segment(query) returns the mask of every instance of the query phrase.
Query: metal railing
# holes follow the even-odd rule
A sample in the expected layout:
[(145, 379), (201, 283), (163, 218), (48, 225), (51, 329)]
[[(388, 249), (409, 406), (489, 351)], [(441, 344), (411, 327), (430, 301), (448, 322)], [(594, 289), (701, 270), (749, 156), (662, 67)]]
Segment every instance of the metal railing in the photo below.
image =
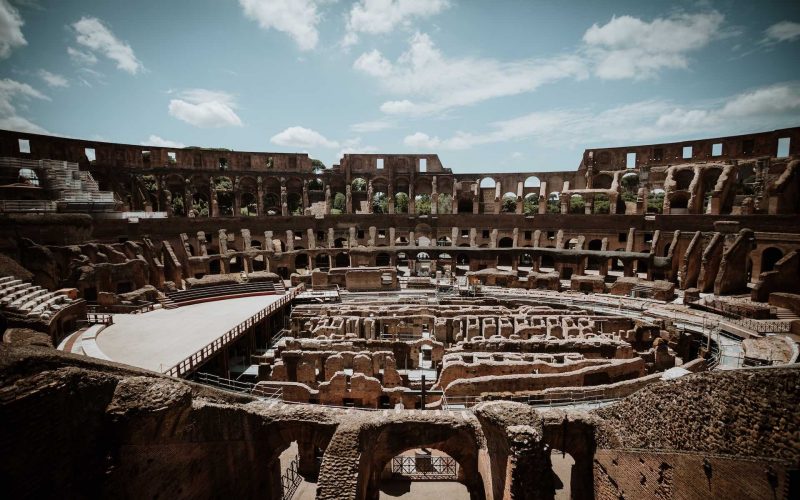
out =
[(56, 202), (48, 200), (0, 200), (0, 212), (53, 212), (57, 210)]
[(193, 381), (220, 389), (241, 394), (251, 395), (263, 399), (271, 399), (282, 400), (282, 389), (279, 387), (268, 387), (248, 382), (244, 382), (232, 379), (222, 377), (212, 374), (200, 372), (195, 375)]
[(303, 479), (298, 470), (299, 466), (299, 456), (294, 458), (285, 472), (281, 475), (282, 495), (282, 500), (290, 500), (294, 495)]
[(125, 304), (103, 305), (96, 304), (88, 306), (88, 312), (93, 313), (104, 313), (127, 314), (135, 314), (147, 312), (154, 310), (155, 303), (150, 302), (139, 304)]
[(109, 314), (100, 313), (92, 312), (87, 312), (87, 323), (91, 325), (92, 324), (102, 324), (107, 326), (113, 324), (113, 317)]
[(278, 310), (290, 303), (299, 292), (302, 291), (302, 286), (293, 289), (280, 299), (234, 327), (216, 339), (178, 363), (162, 373), (175, 377), (181, 377), (193, 372), (219, 351), (231, 343), (236, 340), (254, 326)]
[(399, 475), (410, 479), (439, 480), (456, 480), (458, 476), (458, 463), (454, 458), (446, 456), (397, 456), (392, 458), (392, 464), (391, 469), (393, 474)]

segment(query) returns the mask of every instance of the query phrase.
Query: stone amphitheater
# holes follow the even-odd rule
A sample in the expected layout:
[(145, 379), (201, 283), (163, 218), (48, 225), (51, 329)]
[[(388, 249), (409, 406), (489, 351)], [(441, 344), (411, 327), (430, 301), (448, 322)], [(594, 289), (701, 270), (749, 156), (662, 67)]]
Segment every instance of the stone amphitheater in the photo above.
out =
[(445, 167), (436, 155), (346, 154), (330, 169), (303, 154), (137, 146), (0, 130), (0, 348), (2, 447), (0, 478), (9, 498), (44, 497), (351, 499), (406, 498), (533, 499), (556, 498), (799, 498), (800, 481), (800, 127), (730, 137), (586, 150), (575, 169), (547, 172), (462, 174)]

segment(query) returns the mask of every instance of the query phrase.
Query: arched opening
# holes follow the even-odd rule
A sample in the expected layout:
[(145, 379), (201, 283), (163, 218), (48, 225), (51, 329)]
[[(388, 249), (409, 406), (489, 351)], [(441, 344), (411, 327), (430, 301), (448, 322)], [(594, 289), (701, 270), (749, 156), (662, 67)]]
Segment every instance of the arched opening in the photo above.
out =
[(599, 194), (594, 196), (593, 203), (593, 213), (598, 214), (610, 214), (610, 201), (608, 196), (604, 194)]
[(352, 192), (365, 192), (367, 187), (367, 181), (363, 178), (358, 177), (354, 179), (351, 183), (351, 188)]
[(430, 195), (426, 194), (420, 194), (415, 196), (415, 213), (421, 215), (429, 215), (431, 212), (431, 200)]
[(339, 237), (341, 238), (336, 238), (334, 241), (334, 248), (344, 248), (344, 243), (346, 242), (345, 238), (343, 238)]
[(688, 208), (688, 204), (689, 198), (688, 194), (681, 192), (672, 194), (670, 201), (670, 211), (685, 212)]
[(302, 199), (302, 195), (298, 193), (289, 193), (287, 196), (287, 208), (290, 215), (303, 215)]
[(311, 180), (308, 184), (308, 190), (313, 191), (321, 191), (324, 189), (324, 185), (322, 179), (318, 178), (316, 178)]
[(386, 193), (381, 191), (373, 193), (372, 204), (372, 212), (376, 214), (386, 214), (389, 212), (388, 205), (388, 197)]
[(407, 256), (404, 252), (398, 252), (396, 258), (397, 256), (397, 264), (398, 266), (402, 266), (404, 267), (408, 265), (408, 261)]
[(417, 238), (416, 245), (420, 247), (427, 247), (431, 246), (431, 239), (424, 235)]
[(551, 448), (550, 456), (555, 494), (554, 498), (559, 499), (568, 499), (572, 498), (572, 473), (575, 462), (574, 458), (569, 454), (555, 448)]
[(206, 195), (202, 193), (194, 193), (192, 197), (192, 205), (191, 210), (188, 215), (191, 217), (206, 217), (210, 216), (208, 199)]
[(350, 267), (350, 258), (348, 252), (343, 252), (336, 255), (335, 260), (335, 267)]
[(448, 214), (452, 213), (452, 195), (447, 193), (441, 193), (438, 195), (437, 206), (437, 214)]
[(629, 172), (621, 177), (620, 183), (622, 190), (621, 197), (624, 202), (635, 202), (637, 199), (637, 194), (640, 182), (638, 174), (633, 172)]
[(765, 249), (762, 253), (761, 260), (761, 272), (765, 272), (774, 270), (776, 264), (784, 255), (783, 251), (778, 248), (774, 247), (770, 247)]
[(279, 196), (273, 193), (268, 193), (264, 195), (264, 210), (266, 215), (281, 215), (280, 201)]
[(598, 174), (593, 178), (592, 183), (592, 189), (610, 189), (612, 184), (613, 179), (610, 175), (606, 174)]
[(252, 260), (253, 271), (267, 271), (266, 261), (263, 254), (255, 256)]
[(399, 192), (395, 194), (395, 213), (408, 213), (409, 197), (407, 193), (403, 192)]
[(340, 214), (346, 212), (346, 195), (341, 192), (335, 192), (331, 201), (331, 214)]
[(256, 196), (252, 193), (246, 192), (241, 195), (240, 215), (249, 216), (258, 216), (257, 207), (257, 201)]
[(301, 253), (295, 256), (295, 269), (298, 270), (303, 269), (307, 269), (309, 264), (309, 259), (307, 253)]
[(540, 180), (538, 177), (534, 176), (530, 176), (524, 180), (524, 187), (527, 188), (539, 188), (541, 184)]
[(458, 213), (472, 213), (473, 209), (473, 203), (471, 199), (459, 198), (458, 203)]
[(501, 203), (501, 212), (506, 213), (515, 213), (517, 205), (517, 198), (515, 194), (511, 192), (508, 192), (503, 195)]
[(509, 237), (502, 237), (498, 242), (498, 247), (501, 248), (512, 248), (513, 246), (513, 238)]
[(530, 193), (525, 196), (523, 203), (523, 213), (526, 215), (532, 215), (538, 213), (539, 197), (537, 193)]
[(213, 259), (209, 261), (209, 274), (214, 274), (214, 275), (222, 273), (221, 272), (221, 267), (220, 260), (218, 259)]
[(452, 242), (450, 238), (446, 236), (443, 236), (437, 239), (437, 246), (443, 246), (447, 247), (448, 246), (452, 246)]
[(602, 240), (600, 239), (592, 239), (594, 240), (590, 240), (587, 246), (587, 249), (590, 250), (594, 251), (598, 251), (602, 250)]
[(38, 176), (34, 170), (29, 168), (21, 168), (18, 173), (18, 183), (33, 186), (40, 186), (40, 182)]
[(496, 182), (493, 178), (489, 177), (486, 177), (481, 179), (479, 186), (481, 189), (488, 188), (495, 188), (496, 184)]
[(578, 194), (574, 194), (570, 196), (570, 201), (569, 212), (572, 214), (583, 214), (585, 211), (585, 202), (582, 196)]
[(243, 269), (241, 257), (237, 256), (233, 256), (235, 257), (230, 258), (228, 265), (229, 265), (229, 273), (240, 273)]
[(214, 184), (214, 190), (216, 194), (218, 211), (220, 216), (234, 216), (234, 202), (233, 185), (231, 179), (226, 176), (218, 176), (213, 178)]
[[(612, 258), (612, 260), (611, 269), (615, 271), (623, 271), (624, 269), (624, 263), (622, 259), (616, 258)], [(626, 250), (621, 248), (616, 250), (618, 252), (623, 252)]]
[[(382, 495), (399, 496), (404, 492), (411, 498), (486, 499), (484, 484), (478, 464), (478, 454), (474, 451), (479, 446), (474, 435), (447, 422), (421, 422), (401, 425), (389, 424), (375, 434), (371, 440), (375, 445), (360, 479), (366, 483), (365, 498), (377, 498)], [(446, 481), (435, 483), (425, 480), (427, 476), (437, 476)], [(386, 481), (382, 472), (388, 467), (392, 473), (390, 481)], [(405, 436), (414, 436), (414, 440), (400, 439), (400, 431)]]
[(387, 253), (380, 253), (376, 255), (376, 266), (382, 267), (386, 267), (391, 265), (391, 258), (389, 254)]
[(540, 269), (550, 271), (554, 270), (554, 260), (552, 256), (548, 253), (541, 255), (541, 260)]
[(675, 174), (674, 178), (676, 185), (676, 190), (688, 190), (694, 177), (694, 171), (691, 169), (682, 169)]
[(315, 267), (323, 271), (327, 271), (330, 266), (330, 257), (326, 254), (318, 254), (315, 258)]
[(650, 191), (648, 195), (647, 206), (647, 213), (653, 213), (658, 214), (662, 213), (663, 209), (663, 205), (665, 193), (664, 189), (655, 189)]
[(547, 213), (560, 213), (560, 192), (551, 192), (548, 197), (547, 204)]

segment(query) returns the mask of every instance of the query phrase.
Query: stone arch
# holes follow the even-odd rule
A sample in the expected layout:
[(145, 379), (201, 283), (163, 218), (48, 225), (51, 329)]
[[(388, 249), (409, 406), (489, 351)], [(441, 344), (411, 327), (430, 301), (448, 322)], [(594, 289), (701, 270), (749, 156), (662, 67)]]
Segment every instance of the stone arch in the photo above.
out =
[(574, 214), (583, 214), (585, 211), (585, 205), (586, 203), (582, 195), (576, 193), (570, 196), (569, 205), (569, 213)]
[(760, 272), (765, 272), (774, 270), (776, 263), (783, 258), (784, 252), (780, 248), (774, 247), (768, 247), (762, 251), (761, 256), (761, 265)]
[(484, 483), (478, 461), (482, 438), (476, 435), (476, 430), (463, 422), (449, 421), (435, 421), (426, 419), (418, 421), (400, 421), (386, 422), (360, 441), (369, 444), (371, 453), (361, 453), (362, 461), (360, 465), (359, 483), (362, 489), (360, 497), (371, 500), (379, 497), (381, 474), (391, 459), (407, 451), (420, 448), (435, 449), (445, 453), (457, 461), (460, 467), (459, 481), (466, 486), (472, 499), (481, 500), (486, 498)]
[(335, 255), (335, 267), (350, 267), (350, 257), (348, 252), (341, 252)]
[(602, 240), (600, 239), (593, 239), (588, 242), (587, 249), (589, 250), (596, 251), (600, 251), (602, 248)]
[(391, 265), (391, 256), (387, 253), (383, 252), (376, 254), (376, 266), (382, 267), (386, 267)]
[(593, 189), (610, 189), (612, 184), (613, 179), (612, 179), (611, 175), (604, 173), (596, 175), (593, 179), (592, 185)]
[(541, 183), (540, 179), (536, 176), (530, 176), (525, 179), (524, 184), (523, 184), (525, 188), (539, 188), (541, 184)]
[(315, 256), (314, 263), (314, 267), (322, 270), (326, 270), (330, 268), (330, 258), (326, 253), (321, 253)]
[(686, 168), (688, 169), (682, 169), (678, 171), (674, 174), (674, 178), (676, 187), (676, 190), (688, 190), (694, 178), (694, 170)]
[(501, 212), (506, 213), (516, 213), (517, 198), (516, 194), (512, 192), (506, 192), (501, 199)]
[(513, 238), (509, 237), (502, 237), (498, 242), (498, 248), (512, 248), (513, 246)]
[(240, 195), (240, 214), (236, 215), (253, 216), (258, 215), (258, 209), (257, 198), (255, 194), (251, 192), (245, 192)]
[(482, 178), (479, 183), (479, 187), (482, 189), (491, 188), (495, 188), (496, 184), (496, 180), (492, 177), (487, 176)]

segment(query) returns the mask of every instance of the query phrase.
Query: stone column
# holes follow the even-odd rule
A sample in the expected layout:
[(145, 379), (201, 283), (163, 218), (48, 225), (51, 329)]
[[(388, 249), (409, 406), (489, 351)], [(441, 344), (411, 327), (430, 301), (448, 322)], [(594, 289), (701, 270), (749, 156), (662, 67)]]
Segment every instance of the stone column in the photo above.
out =
[(524, 202), (524, 181), (518, 181), (517, 186), (517, 191), (516, 214), (523, 214)]
[(333, 228), (328, 228), (328, 248), (334, 248), (335, 246), (335, 233)]
[(239, 188), (240, 186), (240, 180), (238, 176), (235, 176), (233, 183), (233, 216), (237, 217), (241, 215), (241, 196)]
[(395, 200), (394, 195), (393, 186), (390, 182), (387, 187), (387, 198), (388, 196), (387, 205), (389, 214), (395, 214)]
[(375, 226), (370, 226), (368, 230), (369, 231), (369, 235), (367, 245), (369, 247), (374, 247), (375, 245), (376, 235), (377, 231)]
[(416, 214), (415, 201), (415, 194), (413, 182), (413, 178), (409, 184), (409, 189), (408, 212), (410, 214)]
[(315, 234), (313, 228), (308, 228), (307, 231), (307, 246), (309, 250), (313, 250), (316, 249), (316, 241)]
[(332, 202), (331, 195), (330, 185), (326, 185), (325, 190), (325, 209), (324, 214), (326, 215), (330, 215), (332, 206)]
[(496, 228), (491, 230), (490, 235), (490, 244), (489, 248), (497, 248), (497, 241), (498, 231)]
[(193, 196), (192, 187), (190, 179), (186, 179), (184, 182), (184, 216), (188, 216), (189, 212), (192, 208), (193, 200)]
[(352, 187), (350, 184), (346, 185), (346, 189), (345, 193), (346, 201), (345, 205), (346, 213), (353, 213), (352, 196)]
[[(473, 248), (477, 247), (476, 238), (477, 240), (477, 232), (476, 228), (472, 227), (474, 228), (470, 228), (469, 241), (469, 246)], [(472, 262), (473, 258), (469, 261)]]
[(286, 230), (286, 252), (290, 252), (294, 250), (294, 234), (292, 230)]
[(519, 246), (519, 228), (515, 227), (512, 232), (512, 236), (513, 242), (512, 246), (515, 247), (515, 248)]
[(209, 177), (210, 187), (209, 212), (210, 217), (218, 217), (219, 215), (218, 202), (217, 197), (217, 193), (215, 189), (214, 180), (213, 176)]
[(458, 213), (458, 195), (457, 188), (458, 184), (455, 178), (453, 180), (451, 200), (451, 213), (454, 214)]
[(415, 232), (413, 231), (409, 231), (409, 238), (408, 236), (409, 242), (409, 246), (414, 247), (416, 246), (415, 236)]
[(460, 235), (460, 229), (457, 227), (452, 227), (451, 230), (451, 246), (456, 247), (458, 246), (458, 239)]
[(356, 228), (351, 226), (349, 229), (349, 248), (353, 248), (357, 247), (358, 244), (356, 236)]
[(497, 181), (495, 188), (495, 197), (494, 201), (495, 201), (494, 213), (497, 214), (501, 213), (502, 203), (502, 194), (503, 196), (501, 182)]
[(264, 199), (263, 184), (263, 180), (260, 175), (257, 179), (257, 212), (258, 216), (262, 216), (266, 214), (264, 214)]
[(431, 215), (438, 214), (438, 196), (437, 177), (433, 175), (431, 183), (432, 190), (431, 191)]
[(395, 238), (396, 230), (394, 227), (390, 227), (389, 230), (389, 246), (395, 246)]
[(285, 184), (285, 179), (281, 178), (280, 196), (281, 208), (281, 212), (282, 216), (288, 216), (288, 201), (287, 188)]
[(369, 214), (373, 213), (373, 186), (372, 179), (368, 179), (367, 194), (367, 209), (366, 213), (370, 213)]

